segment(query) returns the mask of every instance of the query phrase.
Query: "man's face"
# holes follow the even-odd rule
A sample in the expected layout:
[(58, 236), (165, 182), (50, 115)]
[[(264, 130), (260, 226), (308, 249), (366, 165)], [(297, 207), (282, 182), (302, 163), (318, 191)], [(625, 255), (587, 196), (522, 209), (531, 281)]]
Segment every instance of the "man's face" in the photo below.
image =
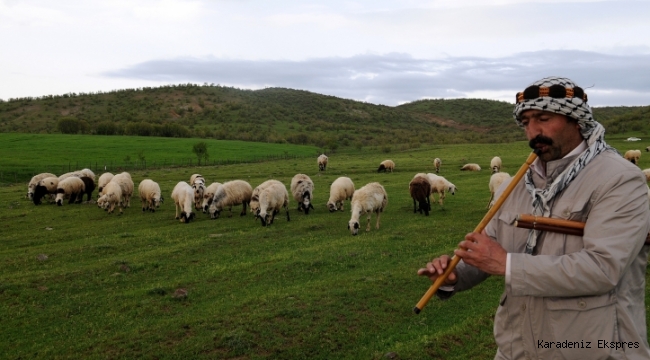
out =
[(525, 110), (520, 116), (530, 147), (538, 150), (538, 156), (543, 162), (547, 162), (563, 158), (583, 141), (578, 123), (570, 120), (566, 116), (550, 112), (538, 110)]

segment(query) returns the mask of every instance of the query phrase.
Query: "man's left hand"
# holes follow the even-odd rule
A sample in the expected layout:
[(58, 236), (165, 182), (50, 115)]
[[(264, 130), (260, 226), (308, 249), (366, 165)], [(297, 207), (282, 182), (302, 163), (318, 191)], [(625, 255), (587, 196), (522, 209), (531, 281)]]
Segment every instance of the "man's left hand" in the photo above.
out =
[(507, 253), (500, 244), (483, 234), (475, 233), (470, 233), (465, 236), (465, 240), (459, 243), (459, 249), (455, 249), (455, 254), (463, 259), (465, 263), (474, 266), (487, 273), (494, 275), (505, 275), (506, 265)]

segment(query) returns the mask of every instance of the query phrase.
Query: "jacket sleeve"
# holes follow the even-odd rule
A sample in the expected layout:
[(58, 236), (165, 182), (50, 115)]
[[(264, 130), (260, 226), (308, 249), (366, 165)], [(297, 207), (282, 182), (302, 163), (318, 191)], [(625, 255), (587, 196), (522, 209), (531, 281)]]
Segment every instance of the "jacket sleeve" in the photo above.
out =
[(591, 205), (583, 235), (583, 248), (577, 252), (561, 255), (538, 255), (534, 256), (515, 252), (511, 256), (511, 279), (506, 285), (511, 294), (517, 296), (568, 297), (597, 295), (606, 293), (615, 288), (624, 274), (641, 250), (650, 227), (650, 213), (645, 182), (636, 171), (626, 169), (606, 179), (593, 193), (590, 199)]

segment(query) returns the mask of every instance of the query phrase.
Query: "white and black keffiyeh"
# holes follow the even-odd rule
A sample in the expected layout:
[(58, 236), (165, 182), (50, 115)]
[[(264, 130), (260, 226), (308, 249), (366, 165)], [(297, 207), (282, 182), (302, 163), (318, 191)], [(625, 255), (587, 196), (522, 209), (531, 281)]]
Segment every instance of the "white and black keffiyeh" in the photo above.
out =
[[(534, 109), (552, 112), (568, 116), (578, 121), (582, 137), (587, 140), (587, 149), (582, 153), (550, 184), (544, 189), (537, 189), (533, 183), (532, 170), (529, 169), (525, 177), (526, 188), (532, 197), (533, 215), (548, 217), (550, 213), (549, 202), (558, 194), (565, 189), (568, 185), (589, 162), (602, 152), (609, 149), (614, 150), (604, 140), (605, 129), (602, 125), (594, 120), (591, 110), (587, 102), (587, 97), (583, 90), (567, 78), (553, 77), (548, 77), (534, 83), (523, 92), (517, 94), (517, 102), (513, 114), (516, 121), (521, 127), (520, 115), (524, 110)], [(536, 245), (539, 231), (530, 229), (525, 252), (531, 255)]]

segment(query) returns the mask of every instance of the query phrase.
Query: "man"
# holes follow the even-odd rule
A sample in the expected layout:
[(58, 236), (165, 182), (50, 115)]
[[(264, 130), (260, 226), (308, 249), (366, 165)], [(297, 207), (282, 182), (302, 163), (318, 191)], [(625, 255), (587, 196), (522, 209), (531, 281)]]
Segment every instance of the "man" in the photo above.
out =
[[(494, 333), (498, 349), (494, 359), (650, 359), (646, 330), (644, 297), (646, 264), (649, 246), (643, 245), (650, 228), (650, 214), (645, 179), (640, 169), (624, 159), (604, 142), (604, 128), (594, 120), (584, 91), (567, 78), (548, 77), (536, 82), (517, 95), (517, 102), (513, 114), (539, 156), (482, 233), (468, 233), (455, 252), (462, 260), (446, 280), (437, 295), (443, 299), (472, 287), (491, 275), (504, 275), (505, 289), (495, 316)], [(519, 213), (585, 222), (584, 235), (578, 236), (516, 228), (512, 224)], [(450, 263), (447, 255), (435, 259), (417, 273), (434, 281)]]

